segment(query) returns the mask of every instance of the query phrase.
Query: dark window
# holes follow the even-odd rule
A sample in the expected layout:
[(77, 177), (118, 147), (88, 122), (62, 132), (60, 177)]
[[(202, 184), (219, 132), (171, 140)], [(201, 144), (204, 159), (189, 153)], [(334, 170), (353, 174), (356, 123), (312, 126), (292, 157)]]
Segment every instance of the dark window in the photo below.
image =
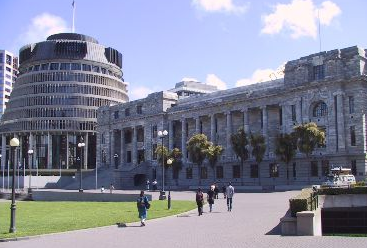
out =
[(269, 176), (272, 177), (270, 178), (279, 177), (279, 168), (278, 164), (274, 163), (270, 163), (272, 164), (269, 164)]
[(292, 168), (293, 174), (292, 172), (294, 179), (297, 175), (296, 170), (296, 163), (294, 162), (292, 166)]
[(207, 167), (200, 167), (200, 178), (203, 179), (207, 179), (208, 175), (207, 174)]
[(6, 64), (11, 65), (12, 59), (13, 58), (9, 55), (6, 55)]
[(354, 113), (354, 97), (353, 96), (349, 96), (349, 113), (352, 114)]
[(131, 109), (127, 108), (125, 110), (125, 116), (130, 116), (130, 110)]
[(105, 68), (101, 68), (102, 75), (103, 74), (107, 74), (107, 70)]
[(318, 162), (316, 161), (311, 161), (311, 177), (318, 177)]
[(143, 106), (139, 105), (137, 107), (137, 114), (142, 114), (142, 107)]
[(200, 122), (200, 134), (204, 133), (203, 132), (203, 124), (201, 120)]
[(126, 159), (127, 163), (131, 163), (132, 162), (132, 158), (131, 153), (132, 155), (131, 151), (127, 151), (126, 155)]
[(193, 177), (193, 171), (191, 167), (187, 167), (189, 168), (186, 168), (186, 179), (192, 179)]
[(91, 71), (91, 65), (83, 64), (82, 65), (82, 70), (85, 71)]
[(34, 67), (34, 71), (39, 71), (40, 69), (40, 65), (35, 65)]
[(350, 126), (350, 134), (351, 146), (356, 146), (356, 137), (355, 130), (355, 126)]
[(313, 67), (313, 80), (320, 80), (324, 79), (325, 75), (324, 73), (325, 69), (324, 65), (318, 65)]
[(156, 138), (157, 136), (157, 125), (153, 125), (155, 126), (152, 126), (152, 138)]
[(291, 105), (292, 117), (292, 121), (296, 121), (296, 105)]
[(322, 160), (322, 176), (327, 176), (329, 173), (329, 161), (327, 160)]
[(70, 70), (70, 63), (61, 63), (60, 66), (60, 70)]
[(260, 116), (261, 124), (261, 128), (263, 128), (263, 123), (264, 125), (263, 120), (264, 122), (263, 118), (263, 114), (261, 110), (260, 112)]
[(139, 164), (145, 161), (145, 150), (138, 150), (138, 154), (137, 154), (138, 156), (137, 161), (138, 159), (138, 164)]
[(132, 141), (132, 132), (130, 130), (126, 130), (125, 133), (124, 137), (125, 141), (125, 144), (130, 144)]
[(105, 138), (104, 134), (101, 134), (101, 143), (104, 144), (105, 144)]
[(357, 165), (356, 160), (351, 160), (351, 173), (356, 176), (357, 174)]
[(283, 124), (283, 119), (282, 121), (283, 116), (282, 109), (280, 106), (279, 111), (279, 125), (282, 126)]
[(118, 119), (119, 117), (119, 111), (114, 111), (114, 119)]
[(92, 66), (92, 71), (95, 72), (100, 72), (100, 67), (96, 66)]
[(48, 70), (48, 68), (49, 64), (42, 64), (41, 66), (41, 70)]
[(186, 122), (186, 137), (190, 136), (189, 135), (189, 124), (190, 123)]
[(233, 178), (240, 178), (241, 176), (240, 170), (240, 166), (238, 165), (234, 165), (233, 168)]
[(144, 128), (138, 128), (137, 131), (137, 142), (144, 142)]
[(81, 70), (81, 64), (77, 63), (72, 63), (71, 66), (71, 70)]
[(259, 176), (258, 165), (256, 164), (251, 164), (250, 167), (250, 174), (251, 178), (258, 178)]
[(216, 169), (216, 176), (219, 180), (220, 179), (224, 178), (224, 175), (223, 166), (217, 166)]
[(218, 133), (218, 121), (216, 117), (215, 120), (215, 133)]
[(50, 66), (50, 70), (58, 70), (59, 68), (59, 63), (51, 63)]
[(327, 107), (326, 103), (322, 102), (318, 102), (320, 103), (317, 103), (313, 110), (313, 116), (315, 117), (319, 117), (326, 116), (327, 114)]
[(153, 160), (157, 160), (157, 155), (156, 151), (157, 147), (157, 144), (153, 144), (152, 147), (152, 156)]

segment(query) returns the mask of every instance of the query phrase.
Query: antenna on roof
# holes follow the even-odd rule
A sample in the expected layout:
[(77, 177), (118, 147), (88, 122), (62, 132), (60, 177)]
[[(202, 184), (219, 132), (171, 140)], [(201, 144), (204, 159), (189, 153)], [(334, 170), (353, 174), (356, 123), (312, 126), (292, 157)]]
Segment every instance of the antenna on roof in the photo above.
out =
[(75, 4), (75, 0), (73, 0), (72, 5), (73, 10), (72, 21), (72, 33), (75, 33), (75, 6), (76, 8)]

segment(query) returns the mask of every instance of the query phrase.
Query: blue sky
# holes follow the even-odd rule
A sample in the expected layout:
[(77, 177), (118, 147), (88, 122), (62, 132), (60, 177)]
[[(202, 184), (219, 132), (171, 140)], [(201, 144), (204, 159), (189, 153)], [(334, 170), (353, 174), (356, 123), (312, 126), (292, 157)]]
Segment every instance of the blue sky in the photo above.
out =
[[(129, 95), (131, 100), (146, 96), (150, 92), (173, 88), (175, 84), (185, 78), (193, 78), (201, 82), (216, 85), (222, 89), (269, 80), (269, 75), (281, 77), (281, 68), (286, 61), (319, 52), (318, 17), (321, 29), (321, 51), (329, 50), (357, 45), (367, 49), (365, 25), (367, 21), (367, 1), (363, 0), (271, 0), (265, 1), (227, 0), (76, 0), (75, 28), (77, 33), (87, 34), (95, 38), (103, 45), (114, 47), (124, 55), (123, 68), (125, 81), (129, 83)], [(22, 45), (43, 40), (50, 34), (57, 32), (70, 32), (72, 24), (72, 0), (0, 0), (1, 17), (0, 26), (0, 47), (17, 53)]]

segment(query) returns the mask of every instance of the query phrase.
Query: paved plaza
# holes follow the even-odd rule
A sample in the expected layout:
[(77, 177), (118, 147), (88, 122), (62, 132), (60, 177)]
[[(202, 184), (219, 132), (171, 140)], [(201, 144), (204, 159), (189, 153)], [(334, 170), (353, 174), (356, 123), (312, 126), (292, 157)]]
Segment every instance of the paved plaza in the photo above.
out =
[[(297, 194), (299, 191), (256, 193), (235, 193), (233, 212), (227, 212), (225, 200), (221, 194), (219, 199), (215, 201), (213, 213), (208, 213), (208, 206), (204, 206), (204, 214), (199, 217), (196, 210), (176, 216), (152, 220), (148, 220), (146, 227), (140, 227), (140, 223), (131, 223), (124, 227), (112, 226), (54, 234), (45, 235), (23, 240), (4, 243), (0, 243), (0, 248), (33, 248), (50, 247), (54, 248), (83, 247), (93, 248), (152, 247), (156, 248), (203, 247), (219, 248), (246, 247), (263, 248), (274, 247), (308, 247), (328, 247), (332, 248), (363, 247), (367, 247), (367, 238), (331, 237), (284, 237), (280, 235), (279, 219), (284, 215), (288, 208), (288, 199)], [(193, 192), (172, 192), (173, 199), (194, 199), (195, 195)], [(158, 199), (158, 193), (153, 193), (153, 199)]]

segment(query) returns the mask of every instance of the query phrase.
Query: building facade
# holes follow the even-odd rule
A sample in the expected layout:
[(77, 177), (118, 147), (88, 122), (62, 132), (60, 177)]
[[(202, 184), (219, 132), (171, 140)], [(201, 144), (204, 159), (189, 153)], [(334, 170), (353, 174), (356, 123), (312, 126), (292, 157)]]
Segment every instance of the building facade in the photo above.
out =
[[(208, 185), (214, 182), (231, 182), (238, 185), (267, 188), (279, 185), (295, 185), (318, 184), (323, 181), (325, 176), (332, 165), (350, 166), (358, 181), (365, 179), (367, 170), (366, 163), (367, 138), (366, 134), (367, 90), (367, 82), (366, 51), (358, 46), (309, 55), (286, 63), (284, 71), (284, 78), (276, 79), (269, 81), (247, 86), (180, 99), (174, 92), (159, 92), (150, 94), (147, 98), (113, 106), (100, 108), (98, 112), (97, 161), (115, 168), (115, 185), (122, 187), (141, 184), (146, 179), (162, 179), (162, 168), (157, 163), (155, 149), (162, 141), (168, 149), (179, 148), (183, 154), (183, 167), (179, 172), (169, 169), (165, 174), (167, 187), (188, 187), (198, 185)], [(316, 149), (308, 159), (299, 152), (288, 167), (275, 156), (276, 138), (282, 133), (290, 133), (295, 125), (313, 121), (326, 133), (326, 145)], [(241, 176), (240, 161), (233, 152), (230, 137), (239, 128), (243, 128), (248, 133), (259, 133), (265, 137), (266, 149), (263, 161), (258, 165), (252, 156), (245, 162), (243, 174)], [(224, 152), (214, 168), (208, 166), (207, 162), (200, 168), (191, 162), (187, 152), (186, 144), (190, 137), (198, 133), (203, 133), (214, 143), (223, 146)], [(167, 138), (160, 139), (157, 135), (158, 130), (168, 130)]]
[(0, 119), (3, 114), (6, 107), (7, 102), (9, 101), (11, 90), (12, 92), (12, 87), (17, 77), (18, 71), (18, 58), (8, 51), (4, 50), (0, 50), (0, 91)]
[[(126, 85), (123, 80), (122, 65), (122, 55), (115, 49), (101, 45), (97, 40), (89, 36), (73, 33), (62, 33), (49, 36), (46, 41), (27, 45), (20, 49), (19, 74), (0, 125), (1, 151), (1, 163), (6, 166), (9, 162), (9, 140), (13, 137), (19, 138), (20, 145), (16, 163), (25, 164), (26, 168), (35, 167), (39, 169), (61, 169), (96, 168), (96, 136), (97, 110), (100, 106), (111, 105), (128, 101)], [(85, 143), (84, 147), (78, 148), (78, 143)], [(33, 151), (32, 156), (28, 156), (29, 149)]]

